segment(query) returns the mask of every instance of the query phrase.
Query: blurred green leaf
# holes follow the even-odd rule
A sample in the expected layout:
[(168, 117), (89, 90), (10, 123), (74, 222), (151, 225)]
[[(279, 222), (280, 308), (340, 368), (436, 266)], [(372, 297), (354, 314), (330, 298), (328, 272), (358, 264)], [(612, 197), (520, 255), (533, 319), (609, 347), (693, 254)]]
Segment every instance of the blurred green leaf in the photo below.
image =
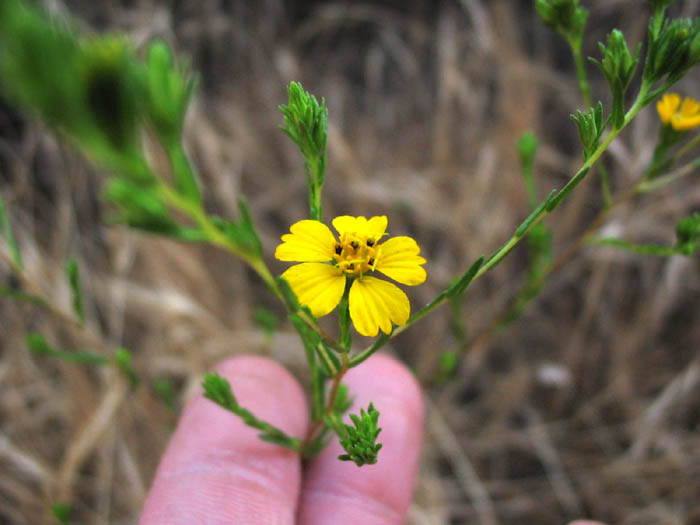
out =
[(204, 390), (204, 397), (213, 401), (222, 407), (237, 415), (248, 426), (263, 431), (258, 437), (262, 440), (274, 443), (280, 446), (294, 450), (299, 452), (301, 443), (299, 439), (289, 436), (281, 430), (266, 422), (258, 419), (248, 410), (239, 405), (231, 389), (230, 383), (227, 380), (216, 373), (207, 373), (202, 383)]
[(0, 229), (10, 249), (13, 261), (21, 269), (25, 268), (15, 239), (11, 227), (2, 195), (0, 191)]
[(109, 360), (103, 356), (88, 352), (82, 351), (72, 351), (58, 350), (52, 347), (46, 340), (42, 334), (38, 333), (31, 333), (27, 335), (26, 342), (30, 350), (37, 355), (57, 358), (69, 362), (92, 365), (105, 365), (109, 364)]
[(83, 324), (85, 320), (82, 294), (82, 290), (80, 282), (79, 267), (77, 261), (73, 258), (68, 261), (65, 267), (65, 270), (72, 293), (72, 307), (81, 324)]

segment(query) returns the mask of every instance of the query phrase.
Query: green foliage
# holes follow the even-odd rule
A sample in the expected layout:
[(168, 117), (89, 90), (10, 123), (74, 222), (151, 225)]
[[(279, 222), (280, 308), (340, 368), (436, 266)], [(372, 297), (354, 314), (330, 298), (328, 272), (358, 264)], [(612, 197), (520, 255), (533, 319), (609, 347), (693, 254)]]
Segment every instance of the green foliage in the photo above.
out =
[(306, 351), (318, 356), (318, 362), (327, 378), (335, 376), (342, 366), (338, 356), (327, 348), (318, 332), (313, 329), (297, 314), (290, 314), (289, 317), (301, 338)]
[(654, 10), (654, 11), (661, 10), (659, 9), (664, 10), (675, 0), (649, 0), (649, 2)]
[(452, 283), (445, 293), (448, 298), (454, 298), (464, 293), (464, 292), (479, 270), (483, 262), (483, 257), (479, 257), (468, 269), (464, 274)]
[(459, 363), (459, 356), (454, 351), (445, 351), (440, 354), (438, 359), (439, 373), (438, 381), (446, 381), (454, 378), (457, 372)]
[(136, 388), (140, 382), (140, 380), (133, 367), (131, 353), (126, 349), (120, 346), (114, 354), (114, 360), (118, 368), (127, 378), (132, 388)]
[(172, 379), (158, 378), (153, 382), (152, 386), (155, 393), (165, 404), (168, 409), (172, 412), (176, 412), (175, 391)]
[(675, 248), (680, 253), (689, 256), (693, 255), (700, 247), (700, 213), (695, 213), (692, 215), (682, 219), (677, 223), (676, 230), (676, 236), (677, 240)]
[(69, 505), (65, 503), (61, 502), (57, 502), (52, 504), (50, 509), (52, 517), (61, 525), (68, 525), (70, 518), (71, 509)]
[(7, 287), (0, 285), (0, 295), (3, 295), (19, 301), (30, 303), (41, 307), (46, 308), (47, 306), (46, 302), (41, 298), (21, 291), (16, 289)]
[(319, 104), (316, 98), (304, 90), (299, 82), (291, 82), (288, 88), (288, 104), (280, 106), (284, 120), (284, 124), (281, 129), (293, 140), (298, 147), (304, 160), (309, 194), (310, 215), (312, 219), (322, 220), (321, 193), (325, 181), (327, 130), (328, 111), (324, 100)]
[(257, 418), (248, 410), (239, 405), (231, 389), (230, 384), (226, 379), (215, 373), (207, 373), (202, 383), (204, 390), (204, 396), (224, 408), (237, 415), (246, 425), (256, 429), (262, 431), (258, 438), (296, 451), (300, 451), (300, 440), (289, 436), (281, 430), (268, 423)]
[(580, 6), (578, 0), (535, 0), (535, 8), (543, 23), (558, 33), (573, 45), (580, 46), (589, 12), (584, 8)]
[(185, 63), (177, 67), (170, 47), (163, 40), (155, 40), (150, 45), (147, 52), (145, 79), (148, 96), (147, 101), (147, 110), (151, 121), (156, 132), (165, 143), (179, 142), (188, 105), (197, 84), (189, 69), (189, 64)]
[(350, 414), (352, 425), (342, 423), (334, 425), (334, 429), (339, 437), (339, 441), (346, 453), (337, 458), (343, 461), (352, 461), (359, 467), (368, 464), (375, 464), (377, 461), (377, 455), (383, 444), (376, 443), (376, 439), (381, 431), (377, 426), (378, 420), (380, 414), (374, 407), (372, 403), (370, 403), (367, 411), (360, 409), (360, 415)]
[(650, 27), (649, 46), (644, 71), (644, 80), (652, 85), (665, 79), (665, 83), (667, 87), (679, 80), (689, 69), (700, 62), (700, 18), (693, 19), (682, 19), (666, 20), (660, 27), (657, 34), (654, 29)]
[(606, 77), (612, 93), (613, 101), (611, 117), (613, 126), (617, 129), (621, 128), (625, 119), (624, 95), (633, 77), (639, 61), (637, 57), (641, 48), (641, 44), (637, 45), (631, 54), (624, 36), (621, 31), (615, 29), (607, 36), (607, 46), (599, 42), (599, 47), (603, 56), (602, 60), (589, 59), (598, 66)]
[(638, 244), (630, 243), (621, 239), (615, 238), (593, 238), (589, 240), (589, 244), (609, 246), (634, 253), (644, 255), (653, 255), (666, 257), (675, 255), (679, 252), (673, 247), (648, 244)]
[(9, 247), (14, 263), (18, 268), (23, 269), (23, 262), (15, 239), (11, 228), (1, 191), (0, 193), (0, 229)]
[(158, 186), (155, 180), (149, 181), (135, 181), (127, 177), (114, 177), (109, 180), (105, 190), (105, 198), (117, 207), (118, 212), (113, 219), (132, 228), (151, 233), (179, 238), (183, 237), (182, 230), (170, 215), (168, 208), (158, 191)]
[(534, 133), (530, 132), (524, 132), (521, 136), (517, 144), (517, 148), (519, 156), (521, 171), (523, 175), (529, 202), (532, 207), (536, 206), (537, 199), (535, 186), (533, 169), (537, 148), (537, 139)]
[(267, 308), (263, 307), (257, 307), (253, 314), (253, 320), (255, 323), (263, 332), (268, 338), (272, 337), (278, 328), (279, 320), (274, 312)]
[(68, 261), (65, 267), (66, 274), (72, 294), (72, 307), (81, 324), (84, 324), (85, 319), (83, 301), (81, 284), (80, 283), (79, 267), (77, 261), (73, 258)]
[(599, 145), (600, 139), (607, 126), (610, 116), (604, 123), (603, 118), (603, 106), (602, 102), (598, 102), (597, 106), (589, 108), (588, 112), (583, 112), (579, 110), (570, 116), (577, 126), (580, 138), (583, 145), (583, 157), (585, 162), (589, 158), (592, 153), (596, 151)]
[(672, 168), (676, 160), (674, 155), (670, 154), (670, 150), (684, 137), (685, 133), (682, 131), (676, 131), (671, 125), (662, 125), (659, 130), (659, 136), (650, 162), (644, 175), (645, 179), (650, 180), (655, 178)]
[(238, 198), (239, 220), (236, 222), (226, 219), (211, 217), (213, 223), (239, 251), (254, 259), (260, 259), (262, 256), (262, 245), (259, 238), (246, 200), (242, 197)]
[(57, 358), (69, 362), (91, 365), (105, 365), (109, 363), (108, 359), (100, 355), (83, 351), (73, 351), (59, 350), (54, 348), (48, 343), (43, 335), (39, 333), (29, 333), (26, 338), (26, 342), (31, 352), (36, 355)]

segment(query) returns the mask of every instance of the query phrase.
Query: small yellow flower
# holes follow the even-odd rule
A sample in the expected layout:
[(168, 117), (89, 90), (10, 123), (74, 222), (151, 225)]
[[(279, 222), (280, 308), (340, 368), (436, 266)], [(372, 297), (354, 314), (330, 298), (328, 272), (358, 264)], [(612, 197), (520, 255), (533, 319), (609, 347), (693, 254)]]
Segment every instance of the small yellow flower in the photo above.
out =
[(681, 104), (681, 97), (677, 94), (665, 94), (657, 104), (657, 110), (661, 120), (664, 125), (671, 125), (675, 131), (683, 131), (691, 129), (700, 125), (700, 103), (690, 97), (686, 97)]
[(302, 220), (291, 226), (290, 233), (282, 236), (282, 243), (276, 249), (275, 256), (278, 260), (303, 263), (292, 266), (282, 274), (297, 296), (301, 304), (308, 306), (315, 317), (321, 317), (331, 312), (340, 303), (348, 278), (352, 282), (349, 294), (349, 313), (356, 329), (361, 335), (376, 336), (380, 328), (386, 335), (392, 331), (392, 323), (398, 325), (405, 325), (410, 313), (410, 305), (406, 294), (392, 283), (370, 276), (375, 272), (379, 272), (405, 285), (418, 285), (426, 280), (426, 270), (420, 266), (427, 261), (419, 255), (420, 249), (415, 240), (407, 236), (397, 236), (380, 243), (384, 236), (388, 221), (386, 216), (375, 216), (368, 220), (364, 217), (338, 216), (331, 222), (339, 234), (337, 239), (325, 224), (314, 220)]

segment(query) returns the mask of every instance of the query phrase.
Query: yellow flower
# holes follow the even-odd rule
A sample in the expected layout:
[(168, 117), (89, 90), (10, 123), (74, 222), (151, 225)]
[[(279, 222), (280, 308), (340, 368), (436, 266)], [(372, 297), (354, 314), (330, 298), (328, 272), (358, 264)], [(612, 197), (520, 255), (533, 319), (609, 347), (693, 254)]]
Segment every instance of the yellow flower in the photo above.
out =
[(411, 312), (407, 295), (394, 284), (371, 276), (375, 272), (379, 272), (405, 285), (418, 285), (426, 280), (426, 270), (420, 266), (427, 261), (419, 255), (420, 248), (412, 237), (398, 236), (379, 243), (386, 236), (387, 216), (375, 216), (368, 220), (364, 217), (338, 216), (331, 222), (339, 234), (337, 239), (325, 224), (314, 220), (302, 220), (291, 226), (290, 233), (282, 236), (282, 243), (276, 249), (275, 256), (278, 260), (303, 263), (292, 266), (282, 274), (297, 296), (301, 304), (308, 306), (315, 317), (321, 317), (331, 312), (339, 303), (343, 296), (347, 280), (351, 282), (348, 299), (350, 316), (357, 331), (365, 336), (376, 336), (380, 328), (386, 335), (392, 331), (392, 323), (398, 325), (405, 324)]
[(700, 125), (700, 103), (690, 97), (686, 97), (681, 104), (681, 97), (677, 94), (665, 94), (657, 104), (657, 110), (661, 120), (664, 125), (671, 125), (675, 131), (683, 131), (691, 129)]

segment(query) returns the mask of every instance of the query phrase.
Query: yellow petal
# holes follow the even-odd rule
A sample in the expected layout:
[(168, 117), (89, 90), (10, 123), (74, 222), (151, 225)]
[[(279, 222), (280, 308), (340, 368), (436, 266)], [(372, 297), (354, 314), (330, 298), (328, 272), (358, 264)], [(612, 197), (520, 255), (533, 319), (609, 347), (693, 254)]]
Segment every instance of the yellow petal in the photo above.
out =
[(677, 131), (684, 131), (700, 126), (700, 113), (692, 117), (682, 117), (677, 115), (672, 118), (671, 123), (672, 127)]
[(281, 276), (287, 281), (301, 304), (309, 307), (314, 317), (322, 317), (331, 312), (339, 303), (345, 288), (345, 277), (339, 269), (329, 264), (311, 262), (295, 265), (286, 270)]
[(420, 249), (415, 240), (410, 237), (404, 236), (398, 236), (389, 239), (384, 243), (379, 246), (381, 252), (376, 265), (376, 270), (403, 284), (410, 285), (417, 285), (423, 283), (426, 279), (426, 270), (420, 266), (427, 261), (419, 255)]
[(680, 108), (680, 114), (685, 118), (698, 116), (697, 115), (700, 111), (700, 103), (689, 97), (686, 97), (683, 102)]
[(278, 246), (275, 253), (276, 258), (283, 261), (300, 262), (327, 262), (333, 259), (335, 239), (329, 228), (321, 222), (313, 220), (301, 220), (290, 227), (291, 234), (286, 234), (281, 237), (283, 243)]
[(669, 124), (673, 115), (677, 110), (681, 103), (681, 99), (679, 95), (674, 93), (669, 94), (664, 94), (661, 100), (657, 104), (657, 110), (662, 123)]
[(377, 216), (373, 217), (368, 220), (363, 216), (355, 217), (345, 215), (337, 217), (331, 222), (340, 235), (347, 233), (360, 235), (375, 239), (381, 238), (385, 233), (388, 222), (387, 216)]
[(349, 309), (351, 318), (356, 329), (361, 334), (367, 336), (376, 336), (380, 328), (385, 334), (390, 334), (392, 329), (392, 322), (397, 325), (405, 324), (410, 314), (410, 305), (406, 294), (393, 284), (370, 276), (363, 276), (352, 284), (349, 294)]

